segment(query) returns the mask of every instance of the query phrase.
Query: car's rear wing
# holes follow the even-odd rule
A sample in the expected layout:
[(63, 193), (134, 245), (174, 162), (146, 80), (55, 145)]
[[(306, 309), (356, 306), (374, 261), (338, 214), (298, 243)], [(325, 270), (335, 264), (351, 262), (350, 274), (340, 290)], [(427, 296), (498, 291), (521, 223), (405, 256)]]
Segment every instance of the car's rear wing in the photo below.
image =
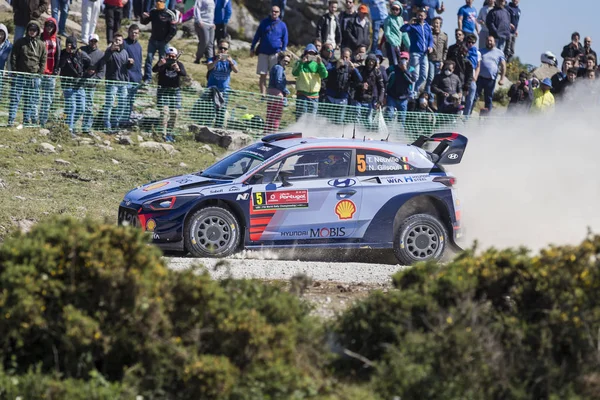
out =
[(437, 133), (430, 136), (421, 136), (411, 145), (421, 148), (428, 142), (439, 142), (438, 146), (433, 151), (428, 152), (431, 156), (434, 164), (447, 165), (459, 164), (461, 161), (468, 142), (468, 139), (464, 136), (457, 133)]

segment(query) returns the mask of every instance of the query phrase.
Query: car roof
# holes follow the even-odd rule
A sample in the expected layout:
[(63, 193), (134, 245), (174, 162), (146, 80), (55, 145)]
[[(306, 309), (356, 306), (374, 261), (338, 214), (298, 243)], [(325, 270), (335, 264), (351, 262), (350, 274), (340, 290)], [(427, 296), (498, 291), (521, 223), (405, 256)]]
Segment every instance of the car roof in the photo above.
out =
[(293, 138), (274, 141), (269, 143), (271, 144), (286, 149), (290, 149), (294, 147), (312, 147), (316, 146), (321, 147), (344, 147), (378, 149), (392, 151), (397, 153), (401, 153), (415, 149), (414, 147), (406, 144), (377, 140), (371, 140), (344, 138), (329, 138), (309, 137), (307, 138)]

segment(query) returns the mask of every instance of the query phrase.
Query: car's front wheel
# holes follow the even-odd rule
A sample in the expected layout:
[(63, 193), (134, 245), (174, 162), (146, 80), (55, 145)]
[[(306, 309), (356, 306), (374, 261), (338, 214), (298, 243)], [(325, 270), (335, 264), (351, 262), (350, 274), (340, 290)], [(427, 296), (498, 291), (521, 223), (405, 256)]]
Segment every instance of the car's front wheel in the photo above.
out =
[(241, 235), (239, 223), (234, 215), (227, 209), (220, 207), (206, 207), (195, 212), (189, 219), (185, 227), (185, 245), (187, 250), (193, 255), (197, 257), (225, 257), (231, 255), (238, 249), (241, 239)]
[(394, 252), (398, 260), (404, 265), (411, 265), (419, 261), (438, 260), (442, 257), (446, 246), (446, 230), (441, 222), (435, 217), (428, 214), (417, 214), (406, 218), (400, 225), (396, 233), (394, 240)]

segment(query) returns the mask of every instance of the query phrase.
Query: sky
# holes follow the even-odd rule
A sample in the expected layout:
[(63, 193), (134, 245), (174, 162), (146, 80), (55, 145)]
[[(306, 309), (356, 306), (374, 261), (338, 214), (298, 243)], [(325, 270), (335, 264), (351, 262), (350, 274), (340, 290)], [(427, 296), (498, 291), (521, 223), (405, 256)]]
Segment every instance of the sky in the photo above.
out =
[[(540, 55), (544, 52), (550, 50), (561, 60), (560, 55), (562, 48), (570, 42), (571, 34), (576, 31), (580, 33), (582, 43), (585, 36), (592, 36), (592, 49), (600, 52), (600, 26), (598, 22), (600, 15), (600, 0), (521, 0), (519, 5), (522, 11), (519, 27), (519, 35), (516, 46), (516, 54), (524, 64), (540, 65)], [(444, 0), (445, 12), (441, 15), (444, 20), (443, 31), (448, 34), (450, 44), (454, 43), (454, 31), (457, 27), (457, 12), (460, 7), (465, 4), (464, 0)], [(483, 4), (483, 0), (475, 0), (473, 6), (479, 11)]]

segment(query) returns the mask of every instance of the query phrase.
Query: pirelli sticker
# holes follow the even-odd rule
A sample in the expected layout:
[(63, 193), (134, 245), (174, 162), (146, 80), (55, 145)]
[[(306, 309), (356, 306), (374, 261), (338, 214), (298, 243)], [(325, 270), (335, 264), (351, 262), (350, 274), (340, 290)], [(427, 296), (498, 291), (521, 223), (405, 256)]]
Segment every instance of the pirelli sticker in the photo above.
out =
[(277, 191), (257, 192), (253, 193), (252, 200), (253, 198), (253, 209), (256, 210), (281, 209), (286, 209), (305, 208), (309, 206), (309, 198), (307, 190), (287, 190), (283, 191)]

